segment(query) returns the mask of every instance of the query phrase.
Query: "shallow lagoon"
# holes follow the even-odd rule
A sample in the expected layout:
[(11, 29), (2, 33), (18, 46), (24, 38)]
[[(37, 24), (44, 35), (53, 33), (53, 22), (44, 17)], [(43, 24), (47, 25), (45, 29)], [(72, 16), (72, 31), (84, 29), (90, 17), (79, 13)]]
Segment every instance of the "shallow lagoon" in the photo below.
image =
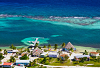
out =
[[(56, 44), (61, 45), (64, 41), (66, 44), (70, 41), (73, 45), (83, 46), (94, 47), (100, 47), (100, 40), (99, 42), (100, 36), (100, 31), (99, 22), (96, 23), (91, 25), (83, 26), (75, 24), (66, 23), (61, 21), (60, 22), (56, 21), (41, 20), (32, 19), (20, 17), (5, 17), (7, 18), (0, 17), (0, 46), (8, 46), (12, 44), (13, 44), (17, 46), (26, 45), (25, 43), (21, 42), (23, 40), (32, 37), (43, 37), (48, 39), (45, 44), (49, 44), (53, 45)], [(56, 7), (55, 4), (37, 4), (33, 3), (29, 4), (11, 3), (0, 3), (0, 14), (17, 15), (36, 16), (43, 16), (48, 17), (53, 16), (58, 17), (91, 17), (89, 18), (96, 17), (100, 17), (100, 10), (99, 6), (84, 6), (80, 4), (74, 5), (70, 4), (72, 5), (67, 4), (61, 5), (63, 4), (59, 2), (59, 4), (56, 4)], [(70, 23), (71, 22), (75, 21), (75, 19), (70, 19)], [(78, 19), (77, 21), (79, 21)], [(87, 21), (86, 19), (85, 21)], [(42, 45), (44, 45), (43, 43)]]

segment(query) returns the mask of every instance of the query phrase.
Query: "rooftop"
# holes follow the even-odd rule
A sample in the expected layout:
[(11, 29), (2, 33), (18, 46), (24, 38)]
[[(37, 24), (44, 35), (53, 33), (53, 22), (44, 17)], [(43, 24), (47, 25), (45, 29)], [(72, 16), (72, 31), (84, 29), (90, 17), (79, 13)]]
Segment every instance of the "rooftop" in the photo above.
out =
[(57, 52), (49, 52), (48, 55), (57, 55)]
[(79, 58), (87, 57), (87, 58), (91, 56), (88, 55), (78, 55), (74, 57)]
[(3, 65), (12, 65), (12, 63), (3, 63)]
[(96, 54), (100, 54), (96, 52), (91, 52), (89, 53)]
[(65, 56), (69, 54), (63, 54), (59, 56), (65, 57)]
[(74, 48), (74, 47), (69, 41), (68, 44), (63, 48), (71, 49), (69, 48)]
[(29, 63), (31, 61), (27, 60), (16, 60), (16, 63)]
[(34, 56), (37, 52), (39, 54), (43, 52), (42, 50), (37, 47), (32, 51), (34, 52), (32, 52)]
[(44, 52), (40, 55), (44, 55), (48, 54), (48, 52)]

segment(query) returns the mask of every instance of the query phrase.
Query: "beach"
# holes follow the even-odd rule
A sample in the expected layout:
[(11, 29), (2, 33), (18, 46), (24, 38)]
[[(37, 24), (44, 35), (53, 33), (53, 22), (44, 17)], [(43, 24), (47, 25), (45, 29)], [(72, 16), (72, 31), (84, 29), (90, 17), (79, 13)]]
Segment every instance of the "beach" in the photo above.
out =
[[(88, 52), (96, 52), (99, 48), (87, 47), (82, 46), (78, 46), (74, 45), (74, 46), (76, 49), (75, 53), (83, 53), (86, 49), (87, 51)], [(22, 48), (27, 48), (29, 46), (22, 45), (20, 46), (16, 46), (16, 48), (19, 48), (17, 49)], [(11, 49), (7, 46), (8, 47), (0, 47), (0, 49), (5, 49), (9, 50)], [(61, 44), (60, 46), (59, 44), (58, 49), (62, 49)], [(51, 48), (54, 48), (54, 46), (51, 46)], [(44, 46), (39, 46), (42, 47)]]

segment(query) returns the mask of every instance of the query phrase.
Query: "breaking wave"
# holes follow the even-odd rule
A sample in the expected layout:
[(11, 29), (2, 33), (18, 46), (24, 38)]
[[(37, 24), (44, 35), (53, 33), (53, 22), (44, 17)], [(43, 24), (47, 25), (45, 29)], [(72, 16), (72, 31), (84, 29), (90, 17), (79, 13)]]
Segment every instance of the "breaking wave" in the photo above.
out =
[[(36, 21), (36, 22), (41, 20), (42, 21), (48, 23), (59, 25), (64, 25), (67, 26), (65, 25), (70, 26), (75, 28), (79, 28), (92, 29), (100, 29), (99, 25), (100, 27), (100, 17), (66, 17), (52, 16), (45, 17), (43, 16), (33, 16), (19, 15), (12, 15), (4, 14), (0, 14), (0, 18), (2, 19), (3, 18), (15, 17), (19, 18), (17, 17), (32, 19), (30, 20)], [(2, 29), (2, 27), (7, 25), (8, 24), (4, 24), (0, 26)], [(8, 25), (10, 26), (9, 23)], [(1, 21), (0, 23), (2, 23)]]

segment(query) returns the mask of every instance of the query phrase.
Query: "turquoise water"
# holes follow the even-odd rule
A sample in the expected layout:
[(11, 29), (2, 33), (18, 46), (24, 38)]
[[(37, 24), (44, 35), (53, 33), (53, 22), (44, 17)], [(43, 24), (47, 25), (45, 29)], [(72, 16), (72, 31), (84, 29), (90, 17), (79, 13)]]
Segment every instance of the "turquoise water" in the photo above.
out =
[[(99, 25), (100, 25), (99, 19), (95, 19), (94, 17), (100, 17), (100, 8), (96, 6), (91, 6), (75, 5), (66, 5), (56, 4), (58, 5), (50, 4), (28, 4), (10, 3), (0, 3), (0, 14), (15, 15), (21, 15), (18, 17), (6, 17), (1, 16), (0, 19), (0, 46), (8, 46), (12, 44), (17, 45), (15, 46), (27, 45), (25, 46), (30, 45), (26, 42), (29, 41), (35, 40), (31, 38), (34, 37), (39, 37), (40, 45), (49, 44), (53, 45), (56, 44), (61, 45), (64, 41), (67, 45), (68, 42), (70, 42), (75, 45), (82, 46), (99, 47), (100, 47), (100, 40), (99, 42), (100, 36), (100, 29)], [(86, 19), (84, 21), (79, 19), (71, 18), (67, 18), (69, 19), (65, 20), (62, 17), (86, 17)], [(51, 21), (51, 16), (56, 17), (61, 17), (61, 18), (57, 21), (54, 20), (54, 17)], [(89, 25), (85, 25), (75, 24), (78, 23), (89, 23)], [(32, 16), (35, 18), (30, 18), (22, 17), (23, 16)], [(91, 23), (91, 22), (96, 22), (92, 24)]]

